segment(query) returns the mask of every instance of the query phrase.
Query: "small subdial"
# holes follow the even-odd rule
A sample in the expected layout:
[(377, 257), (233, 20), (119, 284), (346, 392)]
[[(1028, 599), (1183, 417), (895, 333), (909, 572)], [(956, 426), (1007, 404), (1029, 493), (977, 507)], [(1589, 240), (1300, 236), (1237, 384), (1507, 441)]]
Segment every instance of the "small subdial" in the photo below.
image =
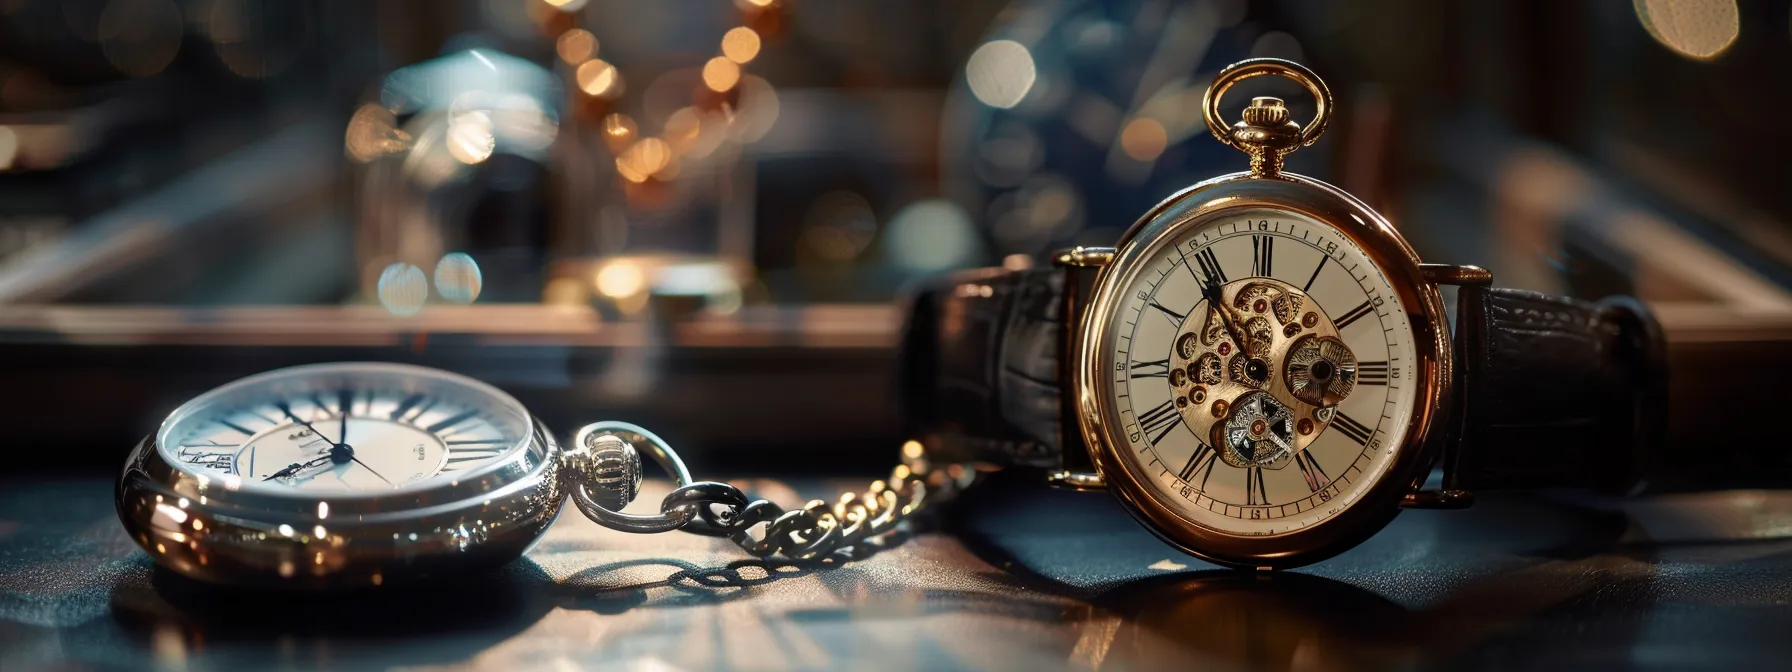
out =
[(1357, 360), (1347, 345), (1337, 338), (1308, 335), (1298, 340), (1290, 350), (1285, 368), (1286, 384), (1297, 399), (1316, 406), (1331, 407), (1344, 400), (1354, 390), (1357, 374)]
[[(1355, 360), (1321, 307), (1299, 289), (1275, 279), (1253, 277), (1220, 286), (1218, 301), (1202, 300), (1186, 315), (1171, 348), (1171, 386), (1178, 410), (1189, 429), (1203, 440), (1231, 446), (1228, 432), (1251, 429), (1250, 423), (1236, 427), (1232, 420), (1247, 412), (1241, 405), (1251, 403), (1280, 433), (1290, 452), (1303, 449), (1322, 433), (1334, 415), (1332, 406), (1349, 394), (1355, 378)], [(1287, 459), (1253, 460), (1253, 465), (1274, 469), (1287, 465)], [(1232, 450), (1234, 456), (1257, 455), (1255, 446), (1248, 452)], [(1288, 369), (1294, 364), (1305, 365), (1297, 376)], [(1276, 417), (1284, 417), (1288, 422), (1275, 424)]]
[(1294, 454), (1296, 430), (1292, 409), (1268, 393), (1259, 391), (1246, 394), (1233, 404), (1230, 418), (1214, 429), (1213, 443), (1221, 447), (1218, 454), (1229, 465), (1240, 468), (1253, 467), (1279, 469), (1285, 466)]

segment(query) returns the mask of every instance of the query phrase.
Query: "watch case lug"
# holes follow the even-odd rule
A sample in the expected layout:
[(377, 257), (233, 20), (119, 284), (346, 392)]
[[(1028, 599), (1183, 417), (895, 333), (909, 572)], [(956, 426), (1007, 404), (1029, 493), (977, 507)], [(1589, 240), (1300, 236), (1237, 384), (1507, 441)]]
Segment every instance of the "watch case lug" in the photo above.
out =
[[(1454, 396), (1451, 401), (1452, 421), (1440, 458), (1443, 473), (1442, 486), (1437, 490), (1420, 489), (1406, 494), (1400, 503), (1401, 508), (1426, 509), (1461, 509), (1471, 507), (1475, 499), (1474, 493), (1461, 485), (1460, 455), (1473, 449), (1474, 435), (1467, 426), (1468, 399), (1475, 391), (1463, 367), (1457, 366)], [(1480, 352), (1484, 345), (1483, 307), (1487, 289), (1492, 286), (1493, 275), (1485, 269), (1474, 265), (1420, 264), (1420, 271), (1425, 280), (1433, 284), (1459, 287), (1458, 304), (1457, 348), (1463, 353)]]
[(1471, 265), (1429, 264), (1419, 264), (1420, 271), (1426, 281), (1438, 285), (1447, 285), (1465, 287), (1491, 287), (1493, 276), (1489, 271), (1480, 267)]
[(1052, 258), (1053, 264), (1060, 267), (1079, 268), (1104, 267), (1111, 263), (1115, 254), (1115, 248), (1109, 247), (1093, 247), (1079, 246), (1053, 253)]
[(1437, 490), (1421, 490), (1409, 493), (1400, 502), (1400, 508), (1421, 509), (1463, 509), (1471, 507), (1475, 498), (1474, 493), (1465, 490), (1453, 489), (1441, 489)]
[(1104, 479), (1099, 473), (1065, 470), (1057, 470), (1049, 473), (1046, 478), (1048, 484), (1055, 487), (1076, 491), (1104, 491), (1109, 487)]

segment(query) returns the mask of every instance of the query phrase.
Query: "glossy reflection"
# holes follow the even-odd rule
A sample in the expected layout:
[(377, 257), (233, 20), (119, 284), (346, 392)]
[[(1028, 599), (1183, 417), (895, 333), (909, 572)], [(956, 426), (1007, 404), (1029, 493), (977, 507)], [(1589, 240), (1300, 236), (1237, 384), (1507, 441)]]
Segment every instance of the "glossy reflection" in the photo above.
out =
[(1094, 598), (1093, 603), (1109, 611), (1090, 621), (1097, 628), (1112, 621), (1112, 638), (1089, 640), (1083, 650), (1095, 668), (1151, 669), (1171, 661), (1185, 661), (1196, 668), (1204, 664), (1256, 670), (1365, 670), (1398, 668), (1414, 664), (1420, 656), (1408, 610), (1368, 590), (1330, 579), (1288, 572), (1256, 573), (1213, 571), (1136, 582)]

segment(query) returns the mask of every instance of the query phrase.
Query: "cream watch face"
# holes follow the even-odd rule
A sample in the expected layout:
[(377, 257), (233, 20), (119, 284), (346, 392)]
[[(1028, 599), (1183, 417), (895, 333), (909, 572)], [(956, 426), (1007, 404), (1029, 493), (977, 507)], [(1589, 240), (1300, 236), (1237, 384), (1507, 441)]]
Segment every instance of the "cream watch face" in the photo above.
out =
[(1384, 274), (1351, 239), (1327, 223), (1289, 210), (1225, 210), (1179, 226), (1121, 272), (1119, 300), (1099, 337), (1111, 360), (1107, 419), (1126, 443), (1117, 456), (1183, 518), (1223, 534), (1256, 537), (1289, 534), (1321, 523), (1354, 505), (1393, 465), (1419, 401), (1414, 333), (1405, 307)]

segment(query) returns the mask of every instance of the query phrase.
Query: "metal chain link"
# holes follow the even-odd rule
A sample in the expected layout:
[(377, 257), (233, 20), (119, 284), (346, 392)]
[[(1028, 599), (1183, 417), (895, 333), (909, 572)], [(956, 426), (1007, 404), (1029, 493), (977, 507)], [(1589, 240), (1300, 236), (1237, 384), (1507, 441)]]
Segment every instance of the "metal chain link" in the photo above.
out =
[[(679, 529), (699, 535), (726, 537), (757, 558), (778, 555), (797, 560), (851, 560), (867, 547), (866, 541), (885, 535), (925, 507), (949, 499), (974, 482), (978, 473), (966, 463), (934, 465), (926, 460), (921, 444), (910, 440), (902, 448), (903, 463), (895, 468), (888, 479), (875, 481), (863, 492), (846, 492), (833, 504), (813, 499), (800, 508), (788, 511), (765, 499), (752, 500), (736, 486), (715, 482), (697, 482), (674, 489), (661, 503), (662, 514), (695, 505), (698, 515)], [(764, 523), (763, 531), (754, 529)]]

